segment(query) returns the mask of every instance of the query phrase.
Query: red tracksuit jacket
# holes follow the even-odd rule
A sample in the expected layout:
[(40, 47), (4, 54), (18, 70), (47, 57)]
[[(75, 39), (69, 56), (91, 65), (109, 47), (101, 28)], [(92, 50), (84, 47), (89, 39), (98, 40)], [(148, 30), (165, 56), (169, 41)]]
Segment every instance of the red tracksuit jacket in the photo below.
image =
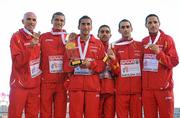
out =
[[(112, 65), (112, 69), (113, 71), (118, 77), (115, 83), (116, 89), (117, 94), (128, 94), (141, 93), (141, 76), (142, 58), (142, 43), (137, 41), (131, 40), (131, 43), (123, 45), (114, 45), (114, 51), (116, 55), (116, 59), (118, 59), (114, 62), (113, 63), (115, 64), (110, 64)], [(126, 63), (128, 65), (127, 63), (133, 64), (137, 63), (135, 62), (139, 63), (139, 68), (137, 69), (140, 69), (140, 73), (137, 75), (136, 76), (132, 75), (133, 76), (122, 75), (122, 72), (127, 70), (124, 69), (126, 69), (123, 63)], [(113, 69), (113, 65), (117, 64), (116, 63), (119, 63), (120, 67)]]
[[(164, 32), (160, 30), (160, 37), (156, 44), (158, 45), (160, 49), (160, 53), (156, 55), (156, 59), (158, 60), (158, 72), (147, 71), (143, 71), (142, 77), (143, 83), (143, 89), (153, 89), (157, 90), (164, 89), (167, 87), (169, 87), (166, 89), (172, 89), (173, 87), (172, 72), (172, 68), (176, 66), (179, 62), (178, 54), (177, 53), (173, 39), (168, 35), (164, 33)], [(149, 42), (149, 35), (142, 40), (142, 42), (144, 46), (145, 47)], [(153, 54), (153, 53), (149, 48), (145, 49), (144, 47), (144, 56), (145, 55)]]
[[(100, 75), (101, 78), (101, 75), (105, 75), (107, 72), (108, 76), (111, 76), (108, 78), (104, 78), (104, 76), (102, 76), (101, 81), (101, 93), (109, 93), (113, 94), (115, 91), (115, 87), (114, 89), (115, 85), (114, 86), (115, 82), (115, 79), (112, 74), (112, 71), (108, 69), (105, 69)], [(105, 48), (106, 53), (107, 52), (108, 46), (109, 46), (107, 42), (102, 42)], [(110, 66), (105, 68), (111, 68), (109, 67), (111, 66), (107, 65), (106, 66)]]
[[(65, 44), (63, 43), (61, 35), (54, 35), (50, 32), (48, 32), (41, 35), (41, 52), (42, 50), (41, 56), (42, 54), (41, 63), (41, 67), (43, 72), (42, 75), (42, 82), (58, 82), (63, 83), (65, 74), (64, 73), (63, 67), (64, 56), (65, 48)], [(62, 66), (62, 67), (59, 68), (63, 68), (58, 72), (56, 71), (55, 67), (52, 66)], [(62, 65), (55, 62), (57, 61), (61, 61), (62, 63)]]
[(20, 30), (13, 34), (13, 35), (11, 39), (10, 45), (12, 61), (12, 71), (10, 81), (10, 86), (13, 87), (33, 88), (40, 86), (40, 76), (41, 72), (39, 68), (40, 58), (40, 44), (32, 47), (30, 47), (30, 41), (32, 40), (32, 36), (26, 33), (25, 33), (23, 29), (20, 29)]
[[(96, 39), (92, 34), (89, 43), (89, 45), (87, 51), (87, 53), (85, 58), (88, 59), (92, 60), (91, 63), (90, 67), (89, 69), (93, 71), (93, 74), (91, 75), (76, 75), (72, 74), (69, 79), (69, 81), (70, 79), (68, 88), (71, 92), (71, 90), (79, 90), (96, 91), (100, 91), (100, 82), (99, 73), (103, 71), (105, 65), (103, 61), (105, 55), (104, 51), (105, 53), (104, 47), (101, 41), (97, 39)], [(64, 71), (67, 72), (74, 73), (74, 67), (70, 66), (68, 57), (66, 60), (64, 64)], [(76, 48), (78, 45), (77, 40), (73, 40), (73, 41), (76, 45)], [(84, 47), (85, 43), (81, 41), (82, 50)], [(79, 55), (79, 52), (78, 53)], [(80, 56), (79, 57), (80, 59)]]

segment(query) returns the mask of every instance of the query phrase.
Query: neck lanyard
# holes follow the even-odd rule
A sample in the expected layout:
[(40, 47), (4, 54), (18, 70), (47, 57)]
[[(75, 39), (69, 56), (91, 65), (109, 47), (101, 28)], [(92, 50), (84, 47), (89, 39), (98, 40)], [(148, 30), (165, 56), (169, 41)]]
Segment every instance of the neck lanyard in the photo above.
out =
[(157, 35), (153, 43), (152, 42), (151, 36), (149, 39), (149, 42), (145, 47), (146, 50), (149, 46), (149, 45), (154, 44), (156, 44), (160, 36), (160, 32), (158, 31)]
[(133, 40), (129, 41), (124, 41), (119, 43), (115, 43), (115, 45), (125, 45), (129, 44), (133, 42)]
[(23, 31), (32, 36), (34, 35), (30, 32), (30, 31), (25, 28), (23, 28)]
[(89, 43), (90, 37), (89, 35), (89, 37), (85, 44), (84, 51), (82, 51), (82, 47), (80, 41), (80, 35), (78, 38), (78, 47), (80, 55), (80, 57), (83, 61), (84, 60), (86, 55)]
[(51, 34), (54, 35), (61, 35), (62, 40), (63, 44), (66, 44), (65, 37), (64, 35), (68, 33), (64, 32), (55, 32), (51, 31)]

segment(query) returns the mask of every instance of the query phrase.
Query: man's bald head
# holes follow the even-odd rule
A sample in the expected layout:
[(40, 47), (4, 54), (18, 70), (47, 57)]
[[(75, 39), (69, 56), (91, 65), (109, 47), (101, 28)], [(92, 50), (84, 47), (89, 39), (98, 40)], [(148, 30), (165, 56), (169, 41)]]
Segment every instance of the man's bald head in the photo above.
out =
[(33, 12), (26, 12), (24, 15), (22, 20), (26, 19), (29, 15), (30, 16), (36, 17), (35, 13)]
[(37, 18), (35, 14), (36, 13), (30, 12), (26, 12), (24, 15), (23, 20), (22, 18), (22, 23), (23, 23), (25, 28), (31, 32), (33, 32), (33, 31), (35, 27), (37, 22)]

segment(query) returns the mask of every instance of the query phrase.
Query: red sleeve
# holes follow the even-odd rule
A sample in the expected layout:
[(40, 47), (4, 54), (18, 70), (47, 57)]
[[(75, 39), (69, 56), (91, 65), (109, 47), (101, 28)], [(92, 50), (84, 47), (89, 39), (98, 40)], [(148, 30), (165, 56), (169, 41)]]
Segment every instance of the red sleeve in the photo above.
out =
[(68, 59), (67, 54), (67, 52), (65, 50), (64, 57), (63, 68), (65, 73), (73, 72), (74, 71), (74, 67), (70, 65), (70, 59)]
[(160, 52), (157, 56), (158, 61), (159, 59), (160, 64), (161, 64), (169, 68), (170, 69), (171, 69), (176, 66), (179, 62), (178, 54), (177, 53), (173, 39), (169, 36), (166, 36), (168, 37), (164, 37), (168, 39), (165, 43), (165, 49), (161, 51)]
[(117, 59), (115, 60), (111, 60), (110, 62), (110, 66), (112, 71), (115, 75), (119, 76), (120, 72), (120, 68), (118, 60)]
[(24, 48), (23, 49), (23, 44), (20, 39), (22, 37), (18, 37), (17, 34), (14, 34), (11, 39), (10, 46), (12, 61), (15, 67), (19, 68), (25, 64), (27, 64), (29, 62), (30, 52)]

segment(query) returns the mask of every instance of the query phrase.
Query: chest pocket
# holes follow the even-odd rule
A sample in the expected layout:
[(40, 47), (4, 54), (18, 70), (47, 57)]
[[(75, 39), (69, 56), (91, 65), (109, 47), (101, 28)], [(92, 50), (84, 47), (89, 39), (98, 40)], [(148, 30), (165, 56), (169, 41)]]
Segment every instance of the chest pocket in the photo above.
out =
[(45, 39), (45, 43), (44, 48), (46, 52), (46, 53), (53, 54), (51, 53), (56, 54), (61, 54), (62, 53), (62, 49), (65, 49), (61, 47), (63, 47), (63, 45), (61, 45), (60, 41), (57, 39)]
[(99, 49), (97, 46), (92, 46), (94, 45), (90, 46), (89, 47), (89, 52), (88, 50), (89, 54), (88, 53), (87, 57), (90, 58), (98, 59), (98, 55)]

